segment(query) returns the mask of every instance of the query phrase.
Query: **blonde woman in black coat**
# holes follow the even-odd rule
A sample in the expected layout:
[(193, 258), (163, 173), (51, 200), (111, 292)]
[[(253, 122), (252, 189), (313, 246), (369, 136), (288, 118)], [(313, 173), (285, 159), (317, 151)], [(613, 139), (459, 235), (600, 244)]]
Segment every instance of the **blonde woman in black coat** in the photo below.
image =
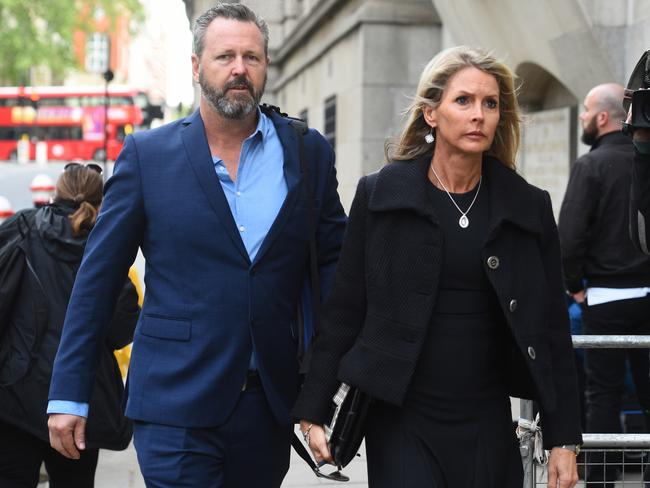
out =
[(477, 49), (454, 47), (432, 58), (422, 74), (405, 130), (389, 156), (391, 162), (378, 173), (360, 179), (333, 288), (325, 307), (322, 326), (316, 341), (310, 372), (294, 410), (317, 461), (332, 461), (321, 425), (328, 419), (332, 396), (342, 380), (373, 396), (365, 433), (370, 488), (419, 488), (522, 487), (523, 474), (517, 441), (512, 427), (509, 395), (539, 400), (545, 448), (550, 449), (549, 486), (567, 488), (577, 483), (576, 447), (580, 442), (577, 390), (569, 326), (561, 279), (558, 237), (548, 193), (529, 185), (513, 169), (519, 140), (519, 112), (511, 71), (494, 57)]

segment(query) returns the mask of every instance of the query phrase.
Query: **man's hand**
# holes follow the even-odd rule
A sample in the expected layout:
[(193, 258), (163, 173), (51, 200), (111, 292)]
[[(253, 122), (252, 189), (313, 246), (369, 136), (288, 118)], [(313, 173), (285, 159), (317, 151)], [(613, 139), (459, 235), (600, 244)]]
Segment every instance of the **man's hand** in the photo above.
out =
[(305, 420), (301, 420), (300, 425), (300, 429), (303, 434), (308, 431), (308, 445), (314, 456), (316, 463), (319, 464), (323, 461), (332, 464), (333, 460), (327, 444), (325, 432), (322, 426), (317, 425)]
[(548, 467), (548, 488), (572, 488), (577, 484), (578, 480), (576, 457), (575, 453), (570, 450), (559, 447), (554, 447), (551, 452)]
[(586, 296), (585, 291), (584, 289), (570, 295), (572, 296), (572, 297), (576, 303), (581, 304), (585, 302)]
[(74, 415), (66, 414), (50, 414), (48, 421), (49, 436), (51, 447), (67, 458), (74, 459), (79, 459), (80, 455), (79, 450), (85, 450), (85, 436), (86, 418)]

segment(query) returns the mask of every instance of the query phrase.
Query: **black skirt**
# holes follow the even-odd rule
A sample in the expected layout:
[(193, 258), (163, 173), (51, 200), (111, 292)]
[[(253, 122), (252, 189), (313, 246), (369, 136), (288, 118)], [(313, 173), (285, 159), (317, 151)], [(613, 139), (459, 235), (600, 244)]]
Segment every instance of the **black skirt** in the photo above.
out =
[(523, 469), (509, 409), (504, 407), (500, 415), (495, 414), (479, 419), (448, 421), (437, 420), (430, 417), (421, 417), (408, 410), (377, 401), (373, 406), (367, 427), (366, 442), (369, 488), (520, 488), (523, 484)]
[[(366, 442), (370, 488), (521, 488), (523, 481), (523, 470), (512, 418), (506, 380), (507, 376), (504, 349), (508, 345), (506, 322), (490, 294), (441, 290), (437, 308), (432, 320), (418, 365), (403, 405), (398, 407), (381, 402), (374, 402), (368, 420)], [(445, 307), (457, 312), (459, 300), (464, 303), (463, 313), (447, 313)]]

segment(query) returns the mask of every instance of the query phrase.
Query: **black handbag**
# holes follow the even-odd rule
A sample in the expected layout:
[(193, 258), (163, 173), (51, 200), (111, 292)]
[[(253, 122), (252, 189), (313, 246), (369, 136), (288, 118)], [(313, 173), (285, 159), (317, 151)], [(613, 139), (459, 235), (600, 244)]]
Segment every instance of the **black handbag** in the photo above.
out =
[(330, 450), (335, 464), (339, 470), (348, 465), (357, 454), (365, 433), (366, 418), (371, 402), (371, 397), (357, 388), (342, 382), (333, 399), (333, 407), (331, 420), (324, 427)]

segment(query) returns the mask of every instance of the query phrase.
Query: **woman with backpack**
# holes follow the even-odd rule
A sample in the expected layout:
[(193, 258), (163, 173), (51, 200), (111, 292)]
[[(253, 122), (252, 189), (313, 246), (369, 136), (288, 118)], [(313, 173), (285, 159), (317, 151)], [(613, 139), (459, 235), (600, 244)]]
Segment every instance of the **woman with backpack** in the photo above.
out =
[(139, 311), (135, 287), (128, 279), (119, 298), (115, 315), (101, 351), (96, 351), (102, 357), (89, 410), (86, 447), (79, 460), (67, 459), (50, 447), (46, 411), (52, 366), (58, 347), (68, 301), (83, 253), (87, 237), (95, 222), (102, 199), (103, 183), (100, 165), (69, 163), (58, 179), (53, 203), (44, 207), (19, 212), (0, 226), (0, 253), (10, 251), (9, 246), (21, 246), (23, 262), (11, 268), (22, 271), (15, 281), (3, 271), (5, 282), (17, 282), (10, 308), (0, 317), (0, 486), (23, 487), (37, 487), (40, 467), (44, 461), (50, 480), (50, 488), (73, 487), (93, 487), (99, 448), (121, 450), (129, 446), (132, 430), (131, 423), (123, 416), (121, 404), (123, 389), (122, 379), (113, 352), (131, 342)]

